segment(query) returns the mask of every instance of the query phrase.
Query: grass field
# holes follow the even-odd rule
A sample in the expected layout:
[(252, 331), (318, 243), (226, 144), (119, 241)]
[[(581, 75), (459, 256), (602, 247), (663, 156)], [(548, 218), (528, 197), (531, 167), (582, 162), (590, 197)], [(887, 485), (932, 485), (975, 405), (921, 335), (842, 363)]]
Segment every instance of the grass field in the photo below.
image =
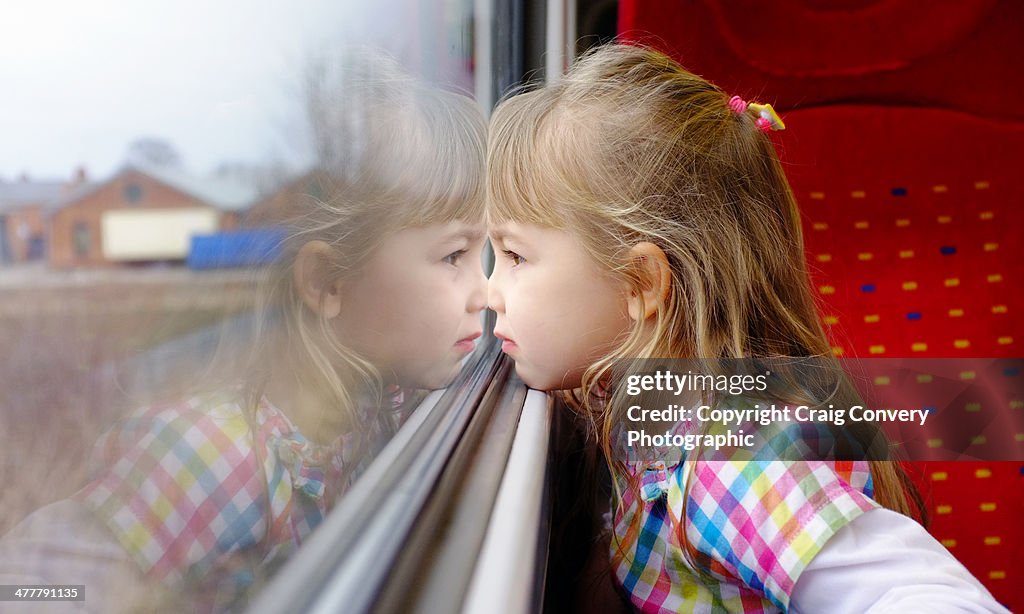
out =
[(241, 272), (200, 274), (181, 270), (134, 270), (68, 274), (39, 270), (15, 273), (0, 271), (0, 476), (0, 534), (4, 533), (33, 509), (69, 495), (82, 486), (86, 478), (87, 456), (97, 437), (119, 416), (132, 409), (135, 400), (115, 374), (142, 353), (192, 332), (215, 324), (227, 315), (245, 311), (253, 304), (255, 276)]

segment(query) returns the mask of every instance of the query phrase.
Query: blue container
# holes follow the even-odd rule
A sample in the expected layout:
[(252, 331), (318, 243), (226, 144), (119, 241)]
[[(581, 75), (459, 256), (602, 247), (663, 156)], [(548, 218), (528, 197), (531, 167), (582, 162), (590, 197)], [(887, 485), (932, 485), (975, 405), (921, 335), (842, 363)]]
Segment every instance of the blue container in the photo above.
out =
[(275, 262), (281, 255), (282, 245), (286, 235), (284, 228), (259, 228), (234, 231), (221, 232), (207, 235), (196, 235), (192, 237), (187, 263), (189, 268), (198, 270), (224, 268), (264, 266)]

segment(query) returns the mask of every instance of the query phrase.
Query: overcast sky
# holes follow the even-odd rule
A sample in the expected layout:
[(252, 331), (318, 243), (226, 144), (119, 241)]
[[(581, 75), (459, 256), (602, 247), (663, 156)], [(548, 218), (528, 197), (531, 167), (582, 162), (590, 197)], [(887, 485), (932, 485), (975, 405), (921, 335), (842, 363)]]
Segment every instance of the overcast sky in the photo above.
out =
[(9, 181), (26, 172), (34, 179), (69, 177), (77, 166), (84, 165), (93, 179), (109, 175), (122, 163), (128, 143), (139, 137), (162, 137), (176, 147), (188, 169), (202, 174), (227, 161), (262, 163), (281, 161), (297, 166), (304, 160), (299, 95), (303, 66), (312, 55), (338, 43), (386, 38), (395, 43), (401, 40), (381, 18), (369, 19), (356, 7), (369, 5), (394, 21), (397, 6), (410, 0), (376, 2), (349, 0), (50, 0), (16, 1), (4, 2), (0, 27), (0, 179)]

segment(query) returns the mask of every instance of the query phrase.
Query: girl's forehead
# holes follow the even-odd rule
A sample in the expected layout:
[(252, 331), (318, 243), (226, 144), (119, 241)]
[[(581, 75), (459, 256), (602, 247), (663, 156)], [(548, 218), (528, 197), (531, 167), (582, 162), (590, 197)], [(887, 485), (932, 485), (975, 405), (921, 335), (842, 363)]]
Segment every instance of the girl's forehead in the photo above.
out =
[(504, 221), (504, 222), (488, 224), (487, 231), (490, 238), (497, 241), (522, 241), (531, 237), (539, 234), (540, 227), (532, 224), (510, 221)]
[(417, 236), (428, 242), (439, 243), (445, 243), (460, 240), (473, 241), (482, 240), (486, 234), (486, 228), (483, 222), (471, 222), (460, 220), (456, 220), (420, 226), (409, 227), (400, 232)]
[(488, 227), (488, 236), (493, 240), (501, 242), (513, 242), (521, 244), (534, 244), (539, 245), (572, 242), (576, 242), (575, 235), (566, 230), (524, 222), (514, 222), (510, 221), (492, 225)]

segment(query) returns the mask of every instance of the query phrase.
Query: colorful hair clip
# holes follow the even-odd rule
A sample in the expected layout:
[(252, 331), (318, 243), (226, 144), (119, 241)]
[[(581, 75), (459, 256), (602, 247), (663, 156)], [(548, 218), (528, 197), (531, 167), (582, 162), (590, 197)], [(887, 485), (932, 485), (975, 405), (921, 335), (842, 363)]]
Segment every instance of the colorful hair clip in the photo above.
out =
[(770, 104), (763, 104), (751, 103), (747, 106), (759, 115), (758, 124), (764, 130), (762, 124), (767, 123), (768, 129), (773, 130), (785, 130), (785, 124)]
[(785, 124), (774, 110), (770, 104), (748, 103), (738, 96), (733, 96), (729, 101), (729, 106), (735, 113), (743, 113), (750, 110), (756, 113), (758, 117), (755, 121), (758, 128), (764, 132), (775, 130), (785, 130)]
[(729, 101), (729, 107), (735, 112), (739, 114), (746, 112), (748, 105), (741, 97), (737, 96), (733, 96)]

